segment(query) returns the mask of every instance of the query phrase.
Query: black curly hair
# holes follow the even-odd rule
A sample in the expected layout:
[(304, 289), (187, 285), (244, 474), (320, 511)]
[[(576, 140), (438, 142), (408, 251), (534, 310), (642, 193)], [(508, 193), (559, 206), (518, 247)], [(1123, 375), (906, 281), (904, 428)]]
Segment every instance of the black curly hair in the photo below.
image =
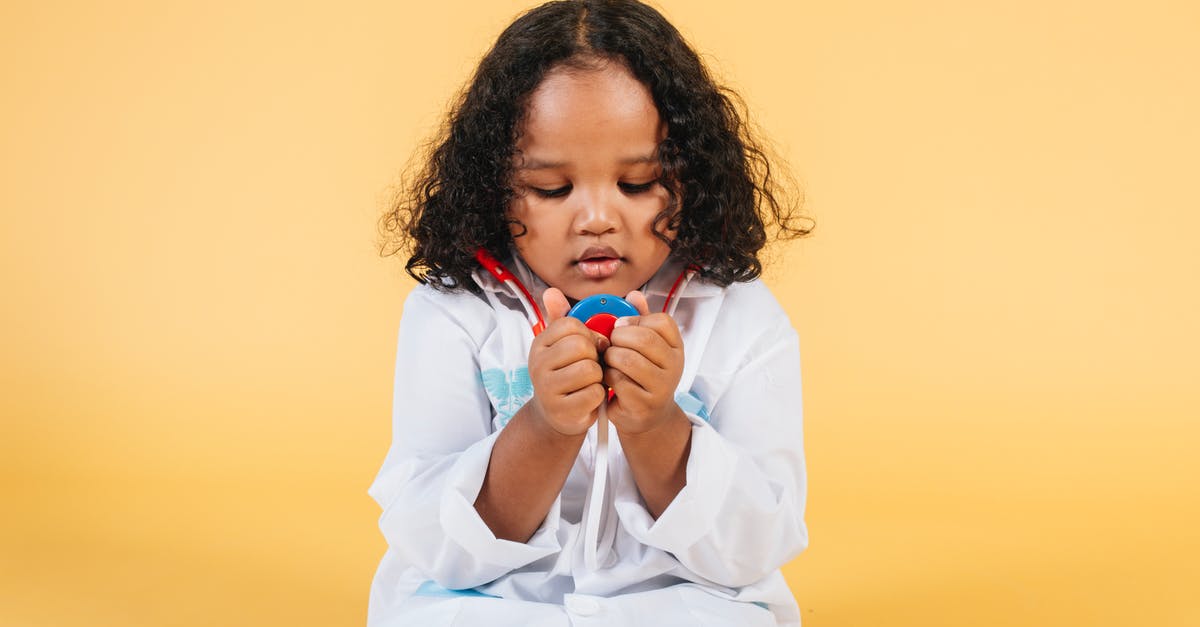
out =
[(669, 203), (656, 221), (678, 229), (671, 246), (673, 257), (703, 267), (701, 275), (720, 285), (756, 279), (763, 269), (758, 254), (768, 240), (767, 225), (773, 223), (780, 238), (807, 236), (813, 229), (794, 227), (793, 207), (779, 201), (779, 188), (761, 144), (751, 134), (744, 118), (745, 106), (735, 92), (714, 83), (701, 60), (672, 25), (656, 9), (635, 0), (566, 0), (549, 2), (522, 14), (501, 34), (454, 105), (446, 123), (414, 179), (407, 182), (380, 221), (381, 253), (386, 256), (409, 251), (406, 271), (418, 281), (442, 290), (477, 289), (469, 275), (478, 267), (474, 254), (480, 246), (503, 259), (513, 239), (506, 209), (518, 192), (512, 184), (514, 150), (529, 97), (550, 70), (563, 66), (593, 68), (597, 60), (619, 61), (648, 88), (668, 133), (658, 150), (662, 184), (669, 192)]

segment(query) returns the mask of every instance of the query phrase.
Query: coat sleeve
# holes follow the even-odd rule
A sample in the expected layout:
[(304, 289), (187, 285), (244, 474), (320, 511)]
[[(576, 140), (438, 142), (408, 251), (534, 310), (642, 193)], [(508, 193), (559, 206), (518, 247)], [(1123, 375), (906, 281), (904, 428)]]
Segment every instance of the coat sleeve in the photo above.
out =
[(704, 409), (683, 407), (693, 424), (691, 447), (686, 472), (686, 485), (656, 521), (638, 499), (627, 497), (617, 503), (618, 514), (631, 534), (643, 543), (667, 551), (692, 572), (719, 585), (735, 588), (757, 583), (803, 551), (809, 543), (804, 516), (806, 496), (806, 474), (803, 447), (801, 386), (798, 336), (785, 318), (757, 340), (748, 360), (731, 374), (731, 380), (704, 419)]
[(494, 318), (488, 306), (470, 294), (443, 294), (421, 285), (406, 299), (398, 336), (393, 403), (392, 444), (377, 476), (367, 491), (383, 509), (378, 525), (390, 547), (408, 564), (415, 566), (437, 584), (448, 589), (470, 589), (561, 550), (556, 534), (560, 506), (558, 500), (535, 535), (526, 544), (496, 538), (474, 508), (498, 431), (493, 433), (491, 405), (479, 375), (478, 348)]

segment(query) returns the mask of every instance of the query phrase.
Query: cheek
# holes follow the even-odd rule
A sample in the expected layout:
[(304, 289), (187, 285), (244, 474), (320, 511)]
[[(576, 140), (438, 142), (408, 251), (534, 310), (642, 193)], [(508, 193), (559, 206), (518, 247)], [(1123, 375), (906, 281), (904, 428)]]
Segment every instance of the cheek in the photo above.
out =
[(570, 233), (574, 214), (563, 210), (561, 204), (535, 198), (523, 199), (519, 198), (511, 201), (506, 216), (510, 221), (510, 231), (515, 237), (519, 234), (524, 233), (517, 241), (526, 240), (526, 246), (531, 239), (556, 239)]
[(509, 231), (515, 242), (519, 245), (523, 236), (527, 236), (529, 223), (528, 219), (529, 213), (527, 203), (522, 199), (518, 198), (511, 201), (510, 202), (504, 216), (508, 223)]
[(657, 221), (654, 220), (659, 214), (667, 208), (670, 202), (670, 197), (665, 189), (659, 188), (653, 200), (653, 205), (652, 209), (647, 210), (647, 221), (648, 229), (655, 230), (661, 233), (669, 239), (673, 240), (677, 233), (677, 229), (672, 229), (668, 228), (672, 221), (671, 216)]

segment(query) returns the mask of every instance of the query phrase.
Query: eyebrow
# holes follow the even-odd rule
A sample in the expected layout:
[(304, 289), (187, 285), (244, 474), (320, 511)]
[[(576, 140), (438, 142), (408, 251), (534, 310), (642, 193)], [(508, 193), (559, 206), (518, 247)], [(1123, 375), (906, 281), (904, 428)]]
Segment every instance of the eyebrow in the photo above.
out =
[[(560, 168), (568, 165), (568, 162), (558, 161), (543, 161), (535, 159), (526, 159), (518, 169), (521, 170), (539, 170)], [(633, 165), (645, 163), (658, 163), (657, 155), (651, 154), (623, 158), (617, 162), (621, 165)]]

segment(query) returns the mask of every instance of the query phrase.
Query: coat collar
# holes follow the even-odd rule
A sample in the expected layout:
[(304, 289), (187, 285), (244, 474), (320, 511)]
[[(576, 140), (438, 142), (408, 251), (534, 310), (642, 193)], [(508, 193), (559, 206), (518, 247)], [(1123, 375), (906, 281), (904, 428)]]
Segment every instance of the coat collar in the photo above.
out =
[[(543, 293), (549, 286), (529, 268), (515, 249), (510, 247), (508, 256), (500, 260), (526, 287), (540, 307), (543, 301)], [(661, 296), (665, 298), (685, 267), (684, 263), (670, 256), (667, 260), (642, 288), (643, 293), (648, 297)], [(677, 299), (687, 298), (708, 297), (720, 293), (723, 288), (698, 276), (690, 281), (685, 289), (675, 295)], [(475, 281), (482, 289), (505, 296), (516, 297), (508, 287), (482, 268), (477, 268), (473, 274)]]

